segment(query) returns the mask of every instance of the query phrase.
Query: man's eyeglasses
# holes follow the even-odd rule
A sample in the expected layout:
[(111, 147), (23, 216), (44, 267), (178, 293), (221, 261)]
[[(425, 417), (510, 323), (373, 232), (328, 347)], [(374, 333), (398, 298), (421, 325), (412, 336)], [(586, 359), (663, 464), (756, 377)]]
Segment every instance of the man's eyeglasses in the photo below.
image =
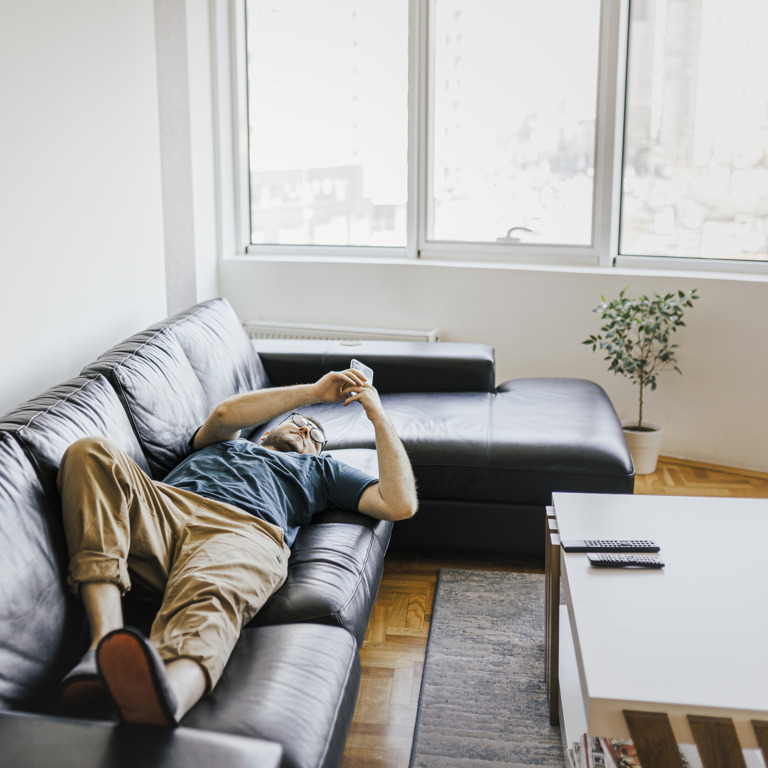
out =
[(322, 430), (316, 426), (300, 413), (294, 411), (284, 422), (290, 420), (297, 426), (300, 428), (304, 428), (309, 427), (309, 436), (320, 448), (321, 451), (327, 442), (326, 436)]

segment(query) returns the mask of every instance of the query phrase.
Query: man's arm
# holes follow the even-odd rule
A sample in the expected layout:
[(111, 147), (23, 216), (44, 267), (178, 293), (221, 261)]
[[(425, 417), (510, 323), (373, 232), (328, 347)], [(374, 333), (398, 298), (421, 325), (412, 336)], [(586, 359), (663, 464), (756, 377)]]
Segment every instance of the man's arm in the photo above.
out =
[(362, 404), (367, 416), (374, 426), (376, 447), (379, 470), (379, 482), (366, 488), (361, 497), (357, 511), (377, 519), (392, 520), (408, 519), (416, 513), (418, 506), (415, 480), (410, 461), (402, 443), (389, 417), (384, 410), (376, 390), (372, 387), (366, 385), (355, 394), (350, 396), (344, 404), (357, 401)]
[(276, 388), (268, 388), (230, 397), (217, 406), (196, 434), (194, 444), (195, 449), (200, 449), (214, 443), (238, 438), (242, 429), (262, 424), (279, 415), (311, 404), (341, 402), (349, 397), (349, 387), (363, 387), (365, 381), (361, 374), (353, 370), (339, 372), (330, 372), (313, 384), (298, 385)]

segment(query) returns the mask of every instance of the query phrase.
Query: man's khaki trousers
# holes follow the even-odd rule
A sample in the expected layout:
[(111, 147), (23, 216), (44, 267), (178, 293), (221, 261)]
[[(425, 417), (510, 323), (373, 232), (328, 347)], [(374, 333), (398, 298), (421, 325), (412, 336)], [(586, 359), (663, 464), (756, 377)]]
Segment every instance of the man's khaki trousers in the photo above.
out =
[(161, 607), (149, 636), (165, 661), (187, 657), (198, 662), (207, 673), (209, 691), (216, 685), (241, 631), (285, 579), (290, 549), (283, 544), (283, 530), (229, 505), (152, 480), (119, 448), (103, 438), (86, 438), (71, 445), (62, 459), (58, 477), (70, 563), (68, 577), (71, 589), (78, 595), (80, 583), (105, 582), (116, 584), (124, 595), (134, 584), (162, 599)]

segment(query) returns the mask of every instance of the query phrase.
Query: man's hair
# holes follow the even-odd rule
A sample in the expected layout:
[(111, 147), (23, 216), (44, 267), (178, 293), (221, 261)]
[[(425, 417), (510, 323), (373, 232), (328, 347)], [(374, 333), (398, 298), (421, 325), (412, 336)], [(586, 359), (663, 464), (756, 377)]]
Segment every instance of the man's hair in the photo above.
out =
[[(271, 445), (278, 448), (278, 450), (282, 450), (280, 447), (280, 441), (275, 442), (275, 438), (273, 435), (273, 431), (270, 430), (262, 439), (262, 444), (266, 446)], [(302, 414), (300, 414), (318, 428), (326, 435), (325, 431), (321, 424), (316, 418)], [(280, 423), (284, 423), (291, 419), (289, 418)], [(320, 446), (321, 450), (325, 446)], [(301, 413), (297, 411), (296, 413)]]
[(302, 413), (301, 415), (303, 415), (307, 420), (311, 422), (317, 427), (325, 434), (326, 434), (325, 430), (320, 422), (315, 418), (311, 416), (308, 416)]

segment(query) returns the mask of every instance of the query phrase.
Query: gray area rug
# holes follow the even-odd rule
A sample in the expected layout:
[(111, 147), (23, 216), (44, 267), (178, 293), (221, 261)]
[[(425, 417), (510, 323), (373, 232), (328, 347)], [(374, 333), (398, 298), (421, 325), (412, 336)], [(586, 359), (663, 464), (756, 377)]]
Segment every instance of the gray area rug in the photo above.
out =
[(544, 678), (545, 647), (544, 626), (544, 575), (441, 569), (433, 612), (410, 764), (411, 768), (480, 768), (484, 766), (506, 766), (510, 768), (527, 768), (531, 766), (565, 766), (559, 727), (550, 727), (546, 685)]

